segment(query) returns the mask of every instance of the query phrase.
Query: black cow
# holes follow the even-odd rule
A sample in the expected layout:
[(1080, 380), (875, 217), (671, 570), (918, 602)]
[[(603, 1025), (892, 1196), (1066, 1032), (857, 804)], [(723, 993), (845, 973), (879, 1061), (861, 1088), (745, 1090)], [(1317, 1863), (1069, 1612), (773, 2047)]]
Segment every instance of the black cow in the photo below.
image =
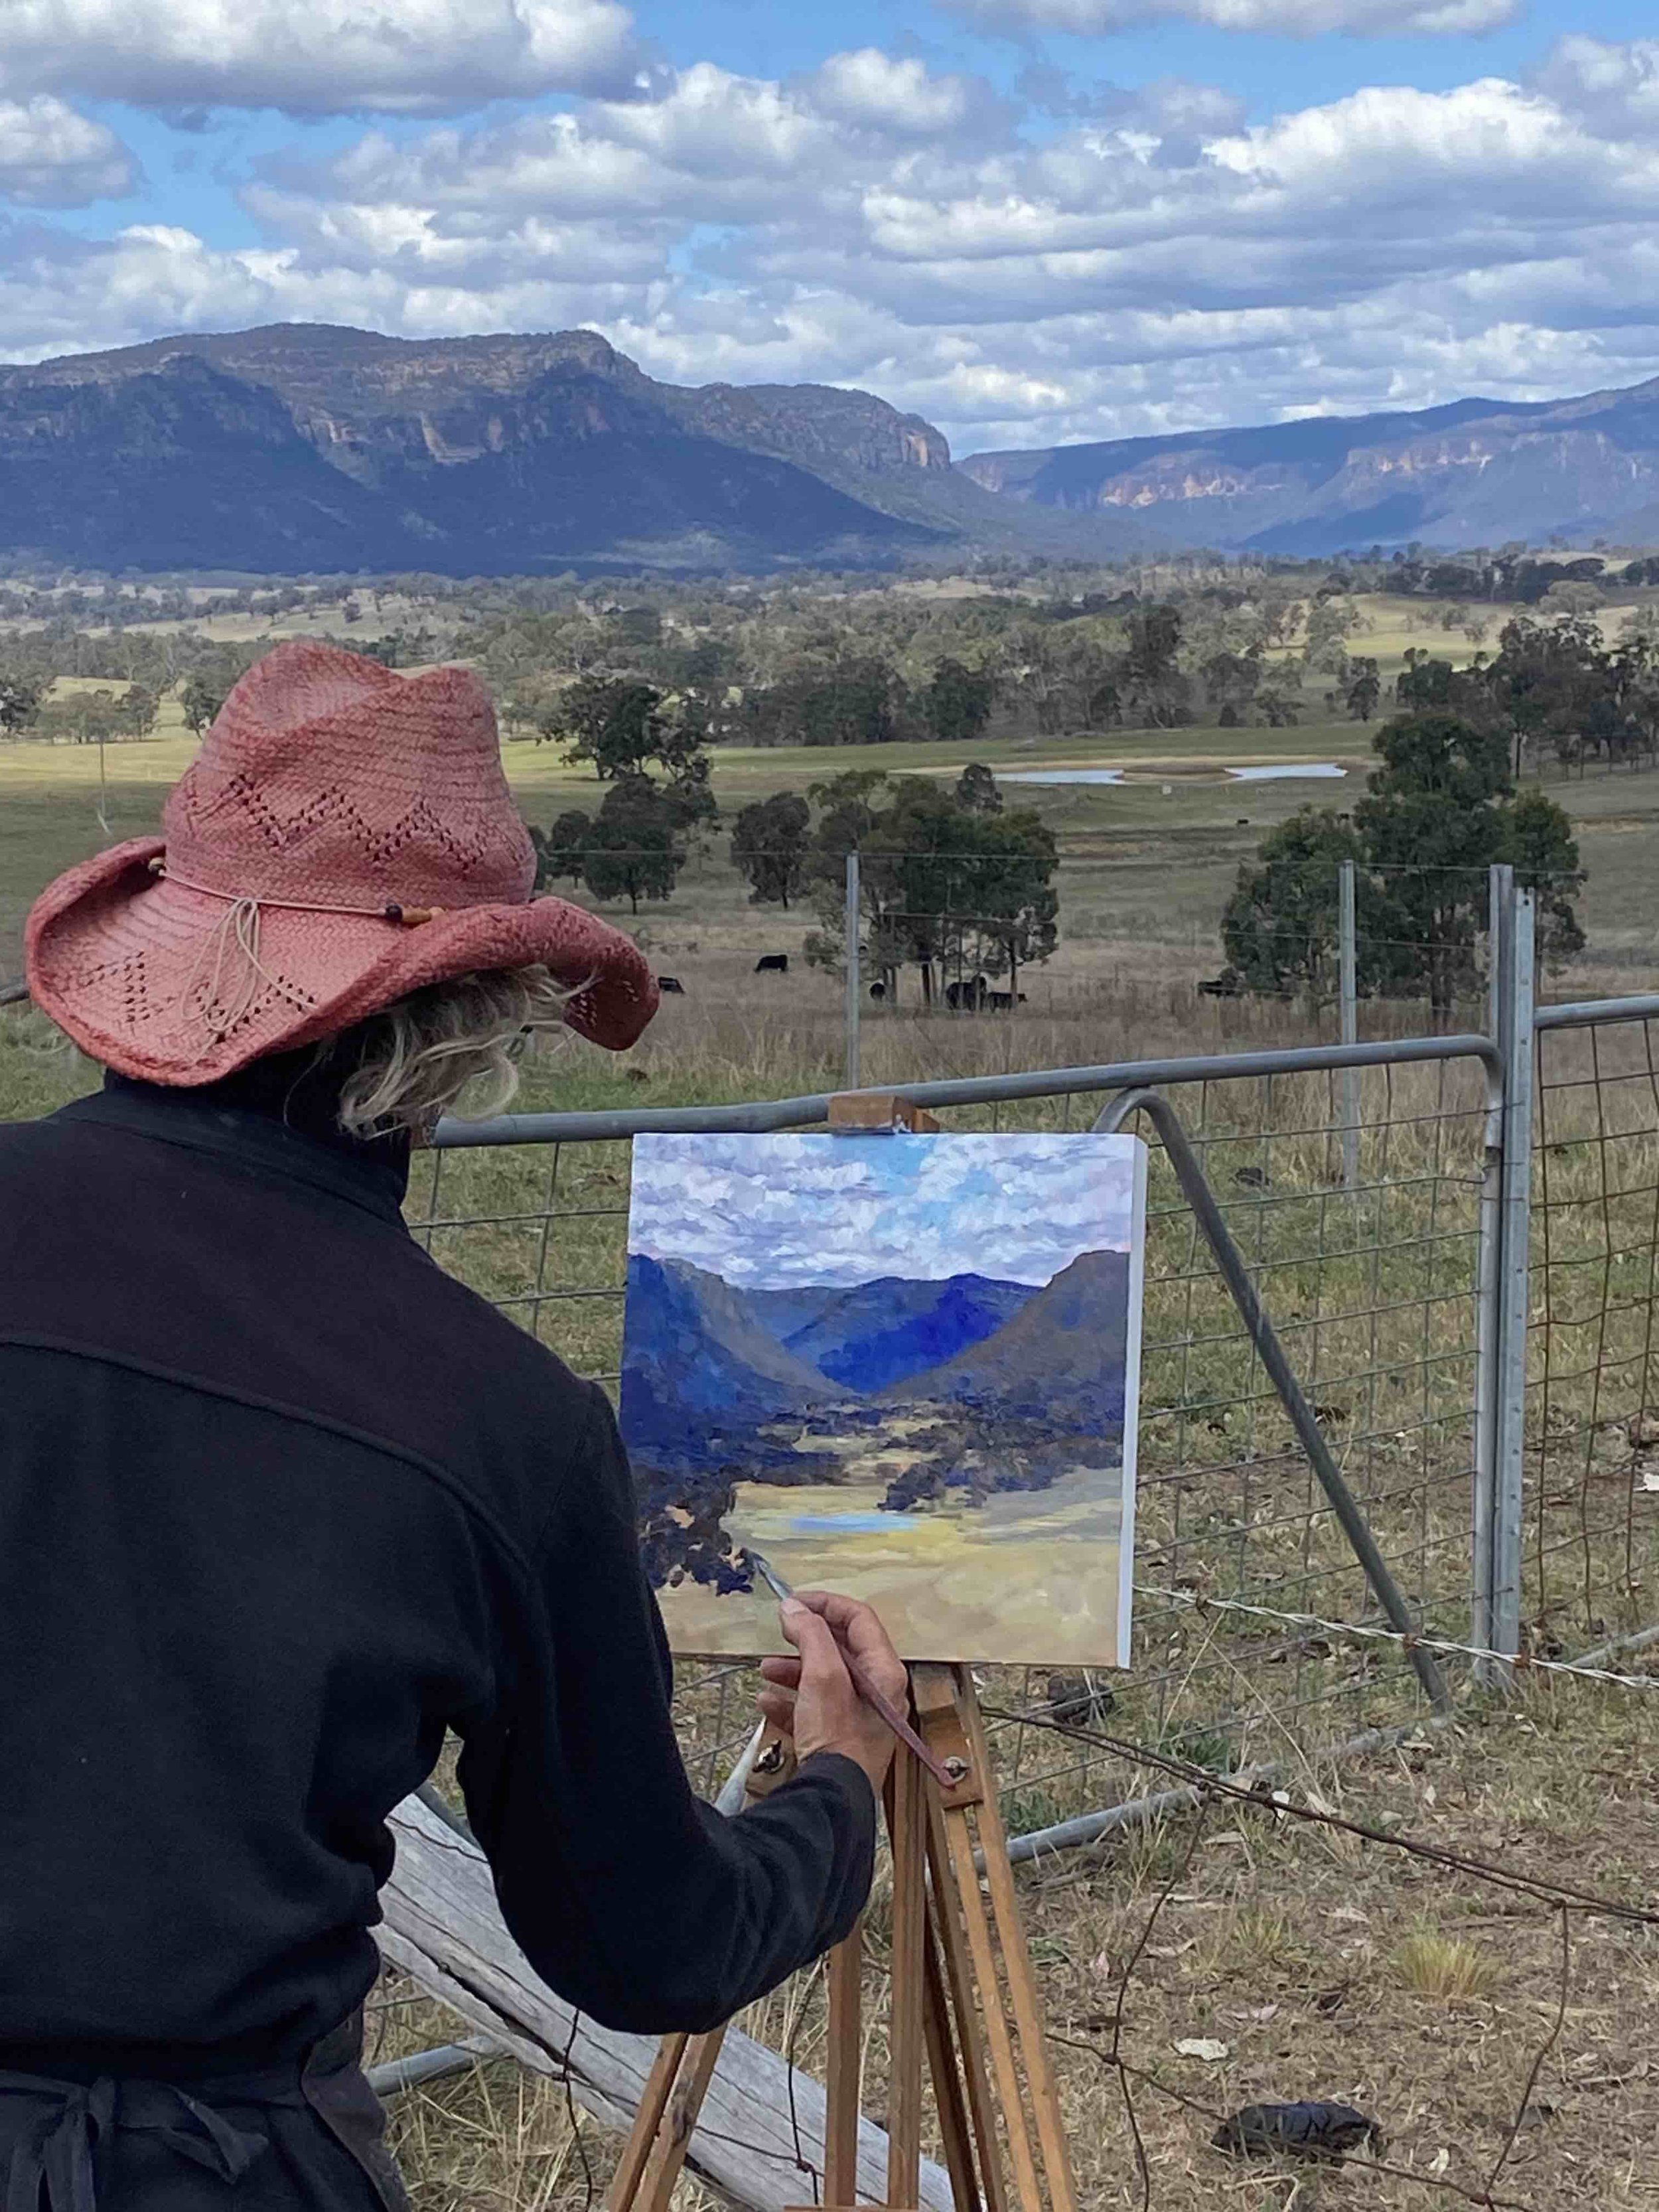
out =
[(772, 972), (785, 973), (788, 972), (789, 962), (787, 954), (778, 953), (763, 956), (758, 960), (753, 972), (758, 974)]
[(1016, 994), (1012, 992), (992, 990), (988, 994), (985, 1003), (994, 1011), (1012, 1011), (1016, 1004), (1024, 1004), (1028, 995), (1022, 992)]
[(988, 979), (981, 973), (972, 978), (965, 978), (952, 981), (946, 988), (945, 996), (947, 1006), (953, 1011), (975, 1012), (984, 1009), (989, 995)]
[(678, 978), (665, 975), (658, 975), (655, 980), (659, 992), (665, 994), (684, 995), (684, 987)]
[(1243, 994), (1243, 976), (1236, 968), (1229, 967), (1216, 977), (1201, 981), (1199, 986), (1200, 994), (1218, 998), (1235, 998)]

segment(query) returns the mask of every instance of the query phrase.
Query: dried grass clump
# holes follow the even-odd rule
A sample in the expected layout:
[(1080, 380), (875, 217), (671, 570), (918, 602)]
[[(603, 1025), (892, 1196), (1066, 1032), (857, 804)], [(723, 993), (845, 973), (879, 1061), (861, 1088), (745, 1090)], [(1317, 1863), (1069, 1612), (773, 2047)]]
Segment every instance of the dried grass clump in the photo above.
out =
[(1450, 2002), (1466, 2001), (1488, 1994), (1498, 1980), (1498, 1962), (1490, 1954), (1463, 1940), (1425, 1929), (1406, 1939), (1394, 1953), (1393, 1967), (1404, 1986), (1418, 1996)]

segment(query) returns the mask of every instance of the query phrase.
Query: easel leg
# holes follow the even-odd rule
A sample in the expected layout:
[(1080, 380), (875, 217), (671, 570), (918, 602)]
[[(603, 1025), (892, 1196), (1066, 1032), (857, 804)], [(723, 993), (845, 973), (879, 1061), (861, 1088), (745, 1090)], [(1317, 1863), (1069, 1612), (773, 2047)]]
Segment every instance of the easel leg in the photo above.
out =
[(929, 1856), (933, 1881), (935, 1932), (943, 1953), (945, 1990), (957, 2022), (969, 2121), (977, 2153), (984, 2202), (988, 2212), (1006, 2212), (1006, 2197), (983, 2040), (979, 2032), (970, 1962), (957, 1902), (942, 1808), (935, 1793), (929, 1800)]
[(975, 2143), (955, 2041), (935, 1931), (931, 1923), (925, 1933), (926, 2038), (939, 2127), (956, 2212), (980, 2212), (993, 2201), (981, 2185), (975, 2162)]
[(894, 1759), (889, 1790), (890, 1825), (893, 1860), (893, 1916), (889, 2075), (887, 2204), (895, 2207), (915, 2207), (919, 2197), (921, 2130), (921, 2088), (924, 2033), (923, 1944), (927, 1909), (923, 1774), (915, 1759), (905, 1754)]
[(717, 2066), (724, 2038), (723, 2029), (702, 2036), (666, 2038), (647, 2086), (653, 2109), (643, 2100), (607, 2201), (609, 2212), (666, 2212), (681, 2175), (705, 2098)]
[(635, 2203), (690, 2041), (688, 2034), (678, 2033), (664, 2038), (641, 2095), (635, 2118), (607, 2197), (608, 2212), (622, 2212)]
[[(935, 1751), (954, 1751), (963, 1765), (963, 1784), (941, 1800), (940, 1927), (960, 1925), (967, 1957), (955, 1962), (962, 1981), (975, 1985), (1009, 2160), (1021, 2212), (1076, 2212), (1076, 2199), (1037, 1993), (994, 1795), (985, 1737), (970, 1684), (961, 1669), (927, 1665), (913, 1670), (915, 1704), (924, 1734)], [(976, 1813), (990, 1911), (981, 1888), (970, 1813)], [(972, 2027), (957, 1996), (965, 2048), (972, 2049)]]
[(857, 2199), (858, 2145), (861, 2101), (861, 1985), (863, 1951), (860, 1925), (830, 1954), (828, 1974), (829, 2044), (826, 2077), (827, 2100), (824, 2197), (826, 2206), (852, 2206)]
[[(1077, 2212), (1076, 2189), (1064, 2136), (1057, 2089), (1031, 1958), (1021, 1917), (1006, 1836), (994, 1790), (988, 1788), (979, 1814), (980, 1842), (1039, 2142), (1054, 2212)], [(988, 1745), (976, 1702), (959, 1677), (958, 1703), (979, 1773), (989, 1773)]]

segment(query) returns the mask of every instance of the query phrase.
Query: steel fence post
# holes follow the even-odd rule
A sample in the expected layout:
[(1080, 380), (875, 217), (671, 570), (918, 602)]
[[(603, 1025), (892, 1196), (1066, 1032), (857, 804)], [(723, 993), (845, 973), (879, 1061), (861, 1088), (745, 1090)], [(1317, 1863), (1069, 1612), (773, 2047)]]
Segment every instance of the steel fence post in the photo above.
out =
[[(1348, 1046), (1358, 1042), (1356, 891), (1355, 863), (1349, 858), (1340, 863), (1340, 972), (1341, 1043)], [(1340, 1077), (1344, 1188), (1351, 1194), (1358, 1188), (1360, 1110), (1360, 1076), (1358, 1069), (1346, 1068)]]
[[(1495, 1091), (1486, 1115), (1477, 1274), (1477, 1360), (1472, 1513), (1470, 1641), (1479, 1648), (1493, 1650), (1493, 1529), (1498, 1455), (1498, 1404), (1501, 1383), (1500, 1300), (1504, 1188), (1505, 1117), (1509, 1067), (1501, 1043), (1505, 1032), (1504, 981), (1513, 869), (1496, 863), (1489, 872), (1486, 1027), (1498, 1049)], [(1475, 1671), (1483, 1680), (1493, 1671), (1482, 1663)]]
[(846, 984), (845, 1019), (845, 1087), (849, 1090), (859, 1088), (860, 1076), (860, 855), (855, 849), (846, 855), (845, 920), (845, 958)]
[(1491, 1574), (1492, 1633), (1489, 1648), (1509, 1656), (1520, 1651), (1522, 1534), (1523, 1508), (1528, 1331), (1529, 1324), (1529, 1255), (1534, 1071), (1535, 902), (1532, 890), (1514, 885), (1512, 873), (1507, 884), (1499, 1045), (1504, 1061), (1503, 1222), (1498, 1289), (1497, 1400)]

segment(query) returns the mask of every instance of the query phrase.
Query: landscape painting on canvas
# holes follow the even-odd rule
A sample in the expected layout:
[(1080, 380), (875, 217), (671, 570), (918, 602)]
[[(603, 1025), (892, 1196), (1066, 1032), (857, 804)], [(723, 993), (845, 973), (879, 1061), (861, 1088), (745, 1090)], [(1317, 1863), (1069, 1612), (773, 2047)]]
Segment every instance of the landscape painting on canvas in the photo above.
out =
[(754, 1655), (781, 1649), (775, 1605), (748, 1556), (755, 1549), (793, 1586), (839, 1588), (875, 1603), (908, 1659), (1127, 1665), (1145, 1169), (1145, 1146), (1127, 1135), (817, 1134), (642, 1136), (635, 1144), (621, 1422), (634, 1463), (646, 1558), (675, 1650), (687, 1655)]

